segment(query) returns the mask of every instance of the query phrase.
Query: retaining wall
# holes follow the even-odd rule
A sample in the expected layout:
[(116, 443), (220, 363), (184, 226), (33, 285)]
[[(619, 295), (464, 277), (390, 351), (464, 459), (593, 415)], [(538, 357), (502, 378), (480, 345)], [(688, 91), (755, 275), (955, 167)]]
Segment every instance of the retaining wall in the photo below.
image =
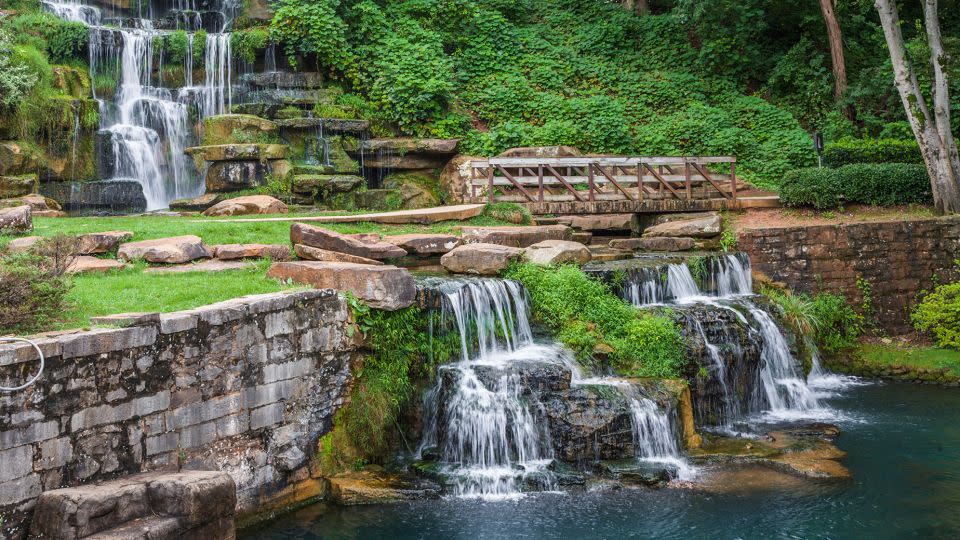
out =
[[(318, 438), (331, 428), (333, 414), (346, 401), (351, 383), (351, 366), (358, 344), (347, 335), (349, 311), (344, 301), (329, 289), (246, 297), (188, 311), (143, 317), (137, 326), (99, 329), (48, 336), (38, 340), (47, 358), (47, 368), (37, 384), (21, 392), (0, 394), (0, 537), (22, 537), (40, 491), (110, 479), (138, 472), (178, 468), (229, 471), (237, 485), (238, 513), (318, 495), (325, 488), (312, 464)], [(4, 345), (0, 347), (0, 385), (13, 387), (37, 369), (34, 350), (28, 346)]]
[(827, 291), (843, 293), (855, 306), (862, 306), (864, 297), (862, 288), (857, 286), (859, 277), (869, 284), (873, 318), (879, 328), (893, 334), (911, 333), (910, 313), (921, 291), (927, 290), (951, 277), (960, 248), (960, 217), (945, 217), (837, 225), (799, 226), (744, 230), (738, 234), (738, 248), (749, 254), (754, 268), (798, 291), (808, 292)]

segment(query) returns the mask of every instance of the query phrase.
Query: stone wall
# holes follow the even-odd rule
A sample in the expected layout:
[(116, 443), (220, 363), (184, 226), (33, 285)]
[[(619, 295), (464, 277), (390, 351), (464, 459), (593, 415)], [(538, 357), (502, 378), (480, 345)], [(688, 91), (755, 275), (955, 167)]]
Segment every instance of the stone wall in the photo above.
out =
[[(21, 537), (40, 491), (106, 480), (144, 471), (175, 470), (180, 461), (185, 469), (228, 471), (237, 484), (237, 511), (243, 515), (274, 504), (283, 504), (322, 493), (324, 486), (312, 464), (318, 438), (331, 428), (333, 414), (347, 399), (358, 342), (347, 336), (349, 309), (331, 289), (250, 296), (183, 312), (141, 317), (134, 327), (96, 329), (43, 337), (38, 341), (46, 355), (47, 368), (37, 384), (24, 391), (0, 394), (0, 537)], [(36, 353), (27, 346), (1, 345), (0, 350), (0, 386), (15, 386), (37, 370)]]
[(910, 314), (919, 292), (933, 287), (937, 275), (941, 282), (949, 277), (960, 247), (960, 217), (935, 218), (837, 225), (799, 226), (744, 230), (738, 234), (738, 248), (749, 254), (754, 268), (798, 291), (815, 292), (823, 290), (843, 293), (856, 307), (863, 305), (863, 294), (857, 283), (859, 277), (869, 283), (875, 320), (879, 328), (891, 334), (903, 334), (911, 331)]

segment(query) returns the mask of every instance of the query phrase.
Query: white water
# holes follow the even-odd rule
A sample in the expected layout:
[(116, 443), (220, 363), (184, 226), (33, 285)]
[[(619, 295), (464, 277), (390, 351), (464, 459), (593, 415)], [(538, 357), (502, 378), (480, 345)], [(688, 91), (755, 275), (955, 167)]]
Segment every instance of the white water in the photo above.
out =
[[(194, 140), (193, 129), (188, 120), (191, 107), (195, 107), (200, 121), (206, 116), (228, 112), (232, 104), (230, 35), (227, 31), (232, 23), (234, 6), (231, 1), (225, 2), (221, 14), (220, 31), (208, 34), (205, 43), (205, 80), (203, 86), (192, 86), (193, 64), (192, 52), (195, 32), (201, 28), (202, 21), (193, 0), (177, 0), (172, 7), (178, 13), (177, 25), (188, 29), (188, 46), (184, 61), (184, 85), (180, 90), (167, 88), (153, 73), (163, 71), (154, 69), (154, 40), (164, 36), (169, 31), (155, 30), (151, 19), (119, 19), (131, 26), (116, 28), (102, 25), (103, 18), (99, 8), (85, 5), (79, 0), (64, 2), (44, 1), (45, 8), (62, 18), (90, 26), (90, 56), (91, 76), (118, 74), (118, 84), (112, 100), (101, 99), (101, 132), (108, 135), (114, 159), (110, 179), (135, 180), (142, 185), (148, 211), (166, 208), (171, 200), (200, 195), (204, 189), (203, 183), (184, 151)], [(119, 47), (112, 45), (115, 32), (122, 38)]]

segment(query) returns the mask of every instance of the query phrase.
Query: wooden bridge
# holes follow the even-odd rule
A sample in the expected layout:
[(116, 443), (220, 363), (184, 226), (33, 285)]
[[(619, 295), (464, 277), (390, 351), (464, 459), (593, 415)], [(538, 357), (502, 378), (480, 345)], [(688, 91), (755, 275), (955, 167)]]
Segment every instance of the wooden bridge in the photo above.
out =
[(733, 209), (780, 206), (777, 196), (743, 196), (739, 194), (736, 173), (736, 158), (728, 156), (712, 157), (691, 157), (627, 157), (491, 158), (471, 162), (471, 195), (474, 202), (498, 202), (505, 201), (522, 203), (534, 214), (654, 213)]

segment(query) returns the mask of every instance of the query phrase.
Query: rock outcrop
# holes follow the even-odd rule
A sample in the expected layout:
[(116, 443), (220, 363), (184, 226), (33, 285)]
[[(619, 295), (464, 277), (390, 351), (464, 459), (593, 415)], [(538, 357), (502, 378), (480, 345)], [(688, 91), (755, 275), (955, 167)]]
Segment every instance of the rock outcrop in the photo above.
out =
[(524, 248), (546, 240), (569, 240), (571, 233), (571, 229), (564, 225), (543, 225), (539, 226), (462, 227), (462, 239), (464, 244), (479, 243), (496, 244), (513, 247)]
[(444, 268), (453, 273), (459, 273), (481, 275), (496, 275), (505, 270), (512, 261), (523, 257), (524, 249), (497, 244), (481, 243), (461, 245), (441, 257), (441, 264)]
[(188, 262), (196, 259), (212, 257), (212, 253), (203, 243), (200, 237), (191, 235), (184, 236), (147, 240), (122, 244), (118, 250), (118, 258), (125, 261), (131, 261), (137, 259), (143, 259), (148, 262), (153, 263), (175, 264)]
[(240, 215), (263, 214), (271, 214), (288, 213), (288, 206), (276, 198), (266, 195), (252, 195), (228, 199), (223, 201), (212, 206), (202, 213), (206, 216), (225, 216)]
[(416, 298), (416, 285), (412, 275), (405, 269), (387, 265), (373, 265), (339, 262), (295, 261), (275, 263), (267, 273), (268, 277), (283, 279), (290, 279), (296, 282), (307, 284), (319, 289), (332, 289), (343, 292), (349, 291), (357, 298), (375, 308), (391, 311), (410, 306)]
[(25, 196), (31, 193), (37, 181), (37, 177), (34, 173), (33, 175), (11, 176), (0, 176), (0, 199)]
[(301, 223), (293, 223), (291, 227), (290, 239), (293, 244), (301, 244), (330, 251), (339, 252), (375, 260), (381, 260), (402, 257), (408, 254), (405, 250), (390, 243), (377, 241), (366, 242), (356, 238), (330, 230)]

